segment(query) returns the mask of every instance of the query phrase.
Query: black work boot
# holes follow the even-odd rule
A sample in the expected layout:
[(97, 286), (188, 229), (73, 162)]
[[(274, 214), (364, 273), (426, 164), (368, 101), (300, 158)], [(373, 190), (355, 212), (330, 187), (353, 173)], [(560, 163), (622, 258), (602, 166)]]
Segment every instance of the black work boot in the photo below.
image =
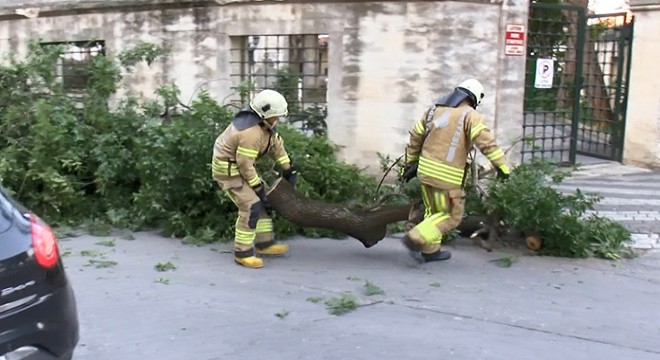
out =
[(449, 251), (438, 250), (438, 251), (428, 254), (422, 253), (422, 257), (424, 260), (424, 262), (442, 261), (447, 260), (451, 258), (451, 252)]

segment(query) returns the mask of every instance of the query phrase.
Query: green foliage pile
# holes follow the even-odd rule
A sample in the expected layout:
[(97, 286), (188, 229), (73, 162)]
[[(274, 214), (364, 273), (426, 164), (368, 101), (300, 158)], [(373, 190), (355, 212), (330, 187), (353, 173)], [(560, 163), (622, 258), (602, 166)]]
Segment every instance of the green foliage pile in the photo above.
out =
[[(211, 178), (210, 162), (214, 140), (230, 122), (235, 109), (224, 107), (203, 91), (190, 105), (181, 104), (175, 84), (160, 87), (156, 100), (141, 101), (129, 94), (117, 100), (118, 106), (107, 105), (120, 87), (123, 77), (139, 62), (153, 63), (162, 50), (146, 43), (120, 54), (117, 59), (102, 56), (94, 57), (89, 69), (86, 89), (73, 97), (55, 76), (56, 63), (62, 52), (62, 47), (44, 48), (33, 42), (28, 57), (0, 67), (0, 182), (11, 194), (54, 226), (80, 226), (86, 224), (107, 224), (121, 228), (138, 229), (159, 228), (168, 236), (185, 237), (191, 242), (228, 241), (232, 239), (236, 208)], [(323, 136), (307, 136), (288, 124), (279, 126), (287, 149), (301, 173), (299, 189), (311, 198), (334, 203), (370, 203), (377, 183), (357, 168), (337, 160), (334, 146)], [(296, 234), (313, 237), (341, 235), (316, 229), (302, 229), (276, 216), (275, 225), (279, 238)], [(279, 176), (273, 162), (269, 160), (258, 163), (258, 169), (268, 182)]]
[[(211, 177), (210, 164), (214, 140), (229, 123), (235, 110), (221, 105), (203, 91), (188, 106), (179, 102), (179, 91), (173, 83), (158, 88), (156, 100), (141, 101), (129, 94), (119, 99), (113, 98), (124, 78), (138, 62), (153, 63), (163, 50), (150, 44), (143, 44), (118, 55), (118, 60), (103, 56), (94, 57), (89, 68), (86, 88), (74, 96), (65, 90), (55, 74), (56, 64), (62, 52), (60, 47), (44, 48), (33, 42), (27, 58), (0, 65), (0, 182), (13, 196), (55, 226), (75, 227), (85, 225), (96, 228), (111, 226), (136, 230), (158, 227), (167, 236), (185, 237), (189, 242), (231, 241), (236, 210)], [(600, 199), (578, 192), (566, 196), (547, 185), (548, 177), (562, 181), (555, 167), (541, 161), (516, 167), (508, 182), (490, 182), (487, 187), (489, 196), (483, 199), (475, 195), (474, 189), (468, 189), (466, 212), (480, 214), (497, 213), (511, 227), (530, 232), (538, 232), (545, 239), (541, 254), (574, 257), (594, 255), (611, 259), (619, 257), (631, 234), (622, 226), (608, 219), (584, 215)], [(376, 197), (377, 181), (354, 166), (338, 161), (335, 148), (325, 137), (325, 122), (318, 121), (319, 128), (310, 135), (287, 123), (279, 127), (290, 155), (301, 172), (299, 190), (312, 199), (356, 207), (372, 203)], [(276, 234), (279, 238), (299, 234), (309, 237), (344, 237), (321, 229), (301, 228), (275, 215)], [(390, 196), (389, 202), (404, 202), (419, 197), (419, 182), (415, 179), (402, 188), (391, 183), (381, 186), (378, 196)], [(256, 166), (267, 182), (272, 182), (279, 174), (272, 160), (265, 159)], [(381, 163), (384, 172), (394, 161), (385, 157)], [(290, 74), (284, 73), (279, 81), (286, 85)], [(109, 106), (110, 100), (116, 100), (117, 106)]]
[(610, 219), (600, 217), (594, 214), (587, 216), (586, 211), (594, 209), (594, 205), (598, 203), (600, 197), (577, 190), (570, 194), (561, 193), (549, 185), (549, 180), (556, 184), (560, 182), (570, 173), (559, 169), (546, 161), (537, 160), (516, 167), (506, 182), (492, 181), (488, 187), (488, 196), (483, 199), (481, 205), (484, 213), (497, 213), (509, 226), (528, 233), (539, 234), (544, 240), (540, 254), (567, 257), (585, 257), (593, 255), (608, 259), (618, 259), (630, 239), (630, 233), (624, 226)]
[[(553, 188), (551, 184), (558, 184), (570, 174), (570, 170), (543, 159), (535, 159), (529, 163), (521, 164), (512, 170), (510, 178), (506, 181), (481, 180), (487, 195), (483, 196), (473, 187), (469, 171), (466, 180), (466, 193), (465, 214), (490, 216), (496, 214), (512, 229), (516, 229), (526, 233), (540, 235), (544, 240), (543, 246), (539, 253), (543, 255), (567, 257), (580, 257), (595, 256), (607, 259), (617, 259), (628, 250), (626, 246), (631, 240), (631, 234), (624, 226), (613, 220), (595, 215), (585, 215), (600, 201), (600, 197), (577, 190), (573, 193), (562, 193)], [(408, 201), (421, 198), (420, 181), (416, 178), (405, 184), (384, 186), (381, 190), (381, 194), (394, 194), (395, 201)], [(393, 173), (401, 170), (402, 162), (393, 160), (388, 156), (381, 156), (381, 170), (386, 171), (391, 167)], [(449, 242), (460, 235), (453, 231), (443, 242)]]
[(326, 308), (328, 312), (333, 315), (340, 316), (348, 313), (355, 310), (358, 306), (358, 302), (356, 297), (350, 294), (343, 294), (338, 297), (334, 297), (325, 301)]

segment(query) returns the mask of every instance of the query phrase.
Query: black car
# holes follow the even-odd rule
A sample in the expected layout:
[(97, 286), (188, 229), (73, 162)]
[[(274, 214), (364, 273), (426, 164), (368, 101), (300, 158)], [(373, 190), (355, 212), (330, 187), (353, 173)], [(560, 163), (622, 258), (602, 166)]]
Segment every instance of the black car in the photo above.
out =
[(71, 359), (79, 338), (79, 327), (76, 303), (73, 291), (66, 274), (62, 261), (57, 240), (49, 225), (11, 198), (0, 185), (0, 360)]

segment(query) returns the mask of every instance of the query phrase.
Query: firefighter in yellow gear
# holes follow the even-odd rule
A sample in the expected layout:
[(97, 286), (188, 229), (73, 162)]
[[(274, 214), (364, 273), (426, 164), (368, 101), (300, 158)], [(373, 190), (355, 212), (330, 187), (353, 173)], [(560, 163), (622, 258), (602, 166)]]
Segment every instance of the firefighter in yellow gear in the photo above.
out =
[(288, 245), (275, 243), (273, 235), (273, 225), (262, 179), (256, 170), (255, 162), (267, 154), (281, 167), (285, 179), (295, 186), (297, 179), (297, 173), (287, 152), (282, 139), (276, 129), (276, 124), (280, 117), (288, 115), (288, 104), (281, 94), (273, 90), (263, 90), (257, 94), (247, 107), (238, 112), (231, 123), (215, 140), (212, 161), (212, 174), (213, 178), (238, 208), (238, 216), (235, 224), (234, 247), (234, 259), (237, 264), (250, 268), (263, 268), (263, 259), (255, 255), (282, 255), (289, 251)]
[(498, 178), (508, 179), (510, 171), (506, 163), (505, 154), (497, 144), (481, 113), (476, 110), (484, 96), (484, 87), (477, 79), (468, 79), (459, 84), (453, 91), (435, 102), (412, 127), (406, 149), (406, 163), (402, 172), (402, 179), (407, 182), (417, 176), (421, 184), (422, 195), (425, 208), (424, 220), (408, 232), (401, 241), (409, 250), (420, 253), (425, 262), (446, 260), (451, 257), (451, 252), (441, 250), (442, 237), (460, 224), (464, 211), (465, 193), (462, 187), (468, 155), (474, 144), (489, 160), (497, 170)]

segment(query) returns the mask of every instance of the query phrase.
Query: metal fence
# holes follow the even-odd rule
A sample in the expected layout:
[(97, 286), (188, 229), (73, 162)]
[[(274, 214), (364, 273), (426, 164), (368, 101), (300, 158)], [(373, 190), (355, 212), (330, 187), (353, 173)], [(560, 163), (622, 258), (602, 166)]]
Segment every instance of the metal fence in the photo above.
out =
[(580, 116), (578, 123), (576, 150), (578, 154), (583, 154), (595, 157), (621, 161), (625, 126), (632, 37), (633, 23), (628, 21), (628, 14), (609, 14), (587, 17), (589, 26), (585, 35), (585, 42), (583, 86), (580, 102)]
[[(620, 161), (622, 154), (627, 96), (633, 23), (632, 18), (627, 14), (613, 14), (594, 16), (587, 16), (584, 8), (565, 4), (531, 3), (528, 31), (523, 133), (527, 140), (523, 145), (522, 152), (523, 162), (533, 158), (543, 158), (566, 164), (575, 164), (577, 154)], [(544, 68), (549, 69), (547, 78), (543, 80)]]

